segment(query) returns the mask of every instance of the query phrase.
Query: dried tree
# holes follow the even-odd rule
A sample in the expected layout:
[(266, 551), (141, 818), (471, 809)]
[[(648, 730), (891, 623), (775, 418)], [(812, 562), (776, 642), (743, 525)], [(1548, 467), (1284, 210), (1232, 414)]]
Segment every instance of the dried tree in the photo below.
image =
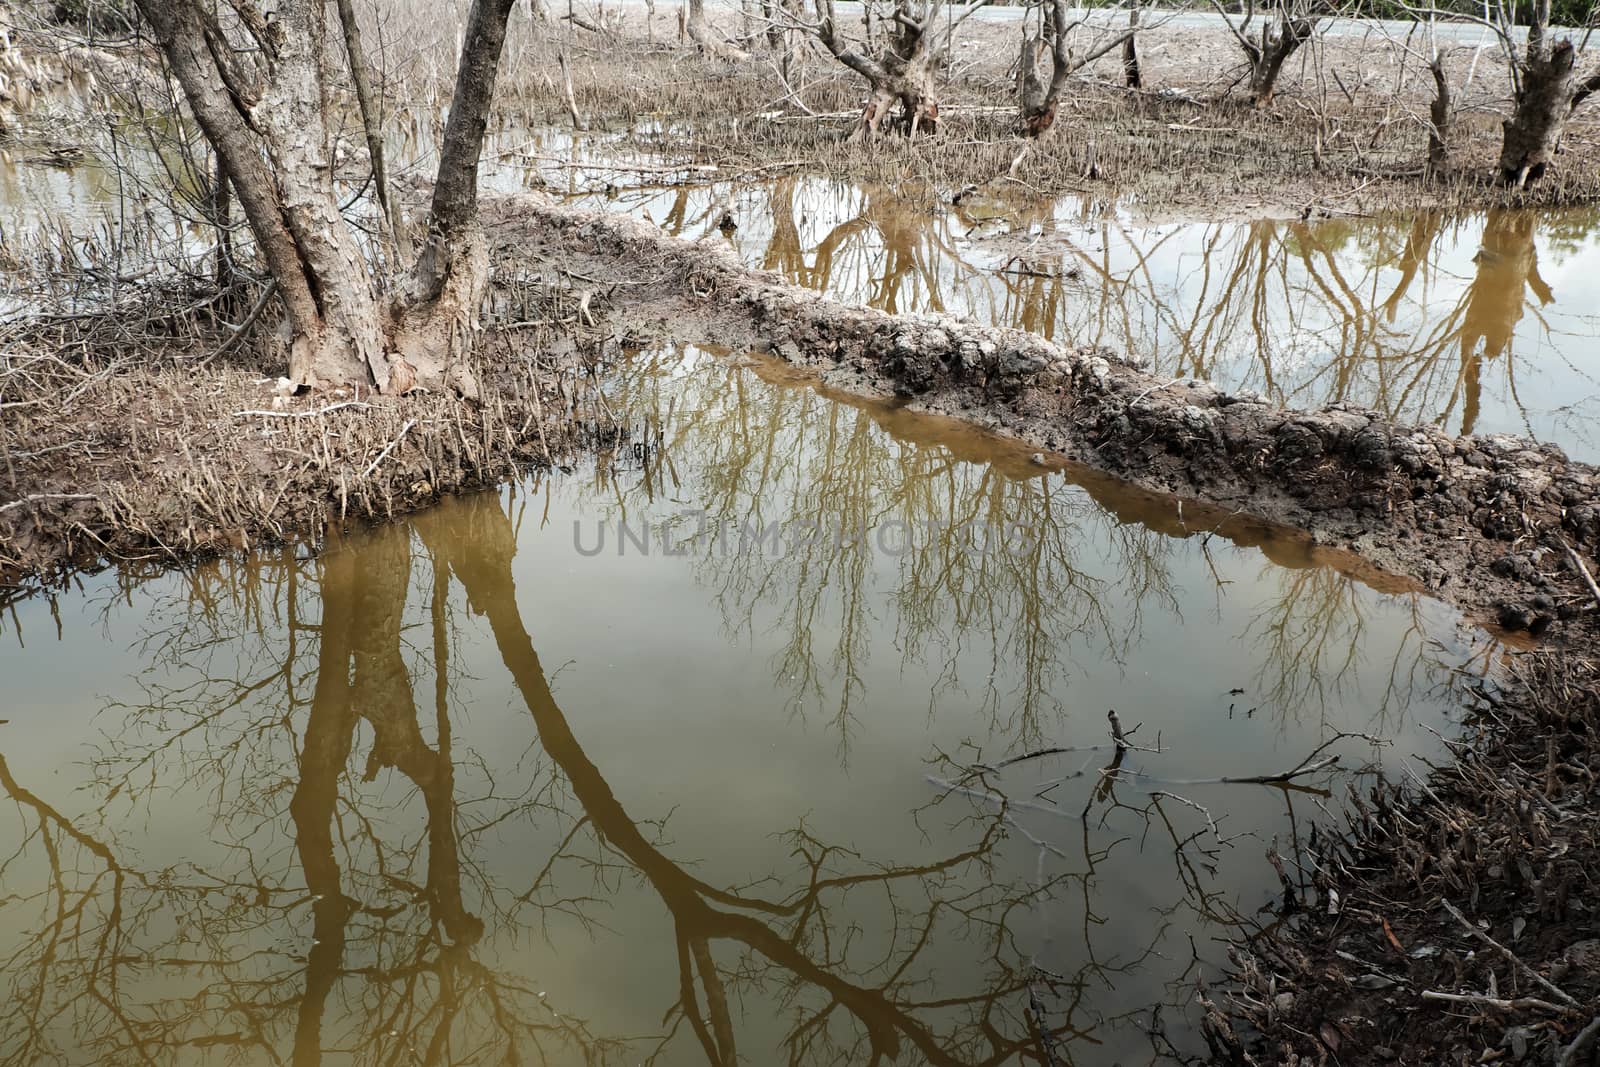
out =
[[(1139, 6), (1130, 7), (1127, 27), (1120, 31), (1091, 38), (1081, 53), (1072, 48), (1074, 32), (1088, 23), (1092, 12), (1079, 8), (1079, 17), (1071, 19), (1072, 8), (1066, 0), (1041, 0), (1038, 6), (1042, 14), (1041, 26), (1036, 34), (1025, 29), (1018, 69), (1018, 89), (1021, 124), (1029, 136), (1038, 137), (1053, 129), (1061, 97), (1072, 76), (1079, 70), (1115, 49), (1122, 48), (1125, 78), (1129, 86), (1137, 88), (1142, 80), (1134, 41), (1141, 29)], [(1049, 59), (1050, 76), (1047, 82), (1039, 72), (1045, 56)]]
[[(1581, 103), (1600, 88), (1600, 70), (1580, 80), (1577, 69), (1582, 44), (1577, 44), (1568, 36), (1553, 36), (1551, 0), (1533, 0), (1529, 6), (1525, 48), (1519, 41), (1516, 0), (1492, 0), (1480, 15), (1431, 7), (1405, 7), (1417, 18), (1465, 21), (1485, 27), (1493, 32), (1512, 85), (1512, 114), (1502, 122), (1502, 145), (1497, 169), (1500, 182), (1521, 190), (1544, 175), (1558, 151), (1568, 119)], [(1439, 91), (1434, 110), (1443, 107), (1448, 115), (1448, 86), (1442, 79), (1441, 69), (1433, 72)], [(1433, 162), (1433, 145), (1430, 139), (1430, 168)]]
[(1498, 171), (1502, 182), (1520, 188), (1542, 176), (1557, 151), (1567, 120), (1578, 105), (1600, 85), (1600, 73), (1592, 74), (1578, 85), (1576, 70), (1578, 48), (1568, 36), (1553, 41), (1550, 30), (1551, 0), (1532, 0), (1526, 50), (1519, 62), (1509, 42), (1515, 19), (1515, 7), (1501, 0), (1496, 5), (1500, 33), (1512, 58), (1510, 67), (1514, 89), (1514, 114), (1503, 123), (1503, 139)]
[(704, 0), (687, 0), (686, 13), (682, 17), (681, 24), (688, 37), (702, 52), (731, 59), (747, 59), (747, 54), (716, 36), (711, 30), (705, 18)]
[[(166, 58), (196, 121), (216, 153), (285, 307), (290, 328), (289, 376), (299, 383), (353, 383), (400, 393), (418, 383), (474, 394), (478, 386), (467, 362), (488, 273), (487, 249), (477, 224), (476, 173), (512, 0), (475, 0), (470, 10), (425, 235), (408, 278), (381, 288), (334, 193), (331, 55), (327, 7), (315, 0), (291, 0), (273, 7), (260, 0), (233, 0), (223, 9), (201, 0), (138, 0), (139, 10)], [(358, 39), (351, 39), (348, 58), (357, 70), (362, 65)]]
[(1256, 13), (1253, 0), (1247, 0), (1241, 20), (1236, 23), (1218, 0), (1210, 0), (1213, 6), (1225, 21), (1246, 58), (1250, 102), (1257, 107), (1266, 107), (1274, 97), (1279, 76), (1286, 61), (1315, 35), (1323, 12), (1320, 0), (1273, 0), (1271, 8), (1263, 17), (1258, 37), (1251, 37), (1250, 26)]
[[(860, 39), (850, 39), (841, 29), (833, 0), (814, 0), (815, 22), (789, 17), (787, 23), (813, 36), (841, 63), (865, 79), (870, 87), (859, 124), (851, 134), (851, 140), (871, 140), (884, 130), (885, 121), (898, 102), (901, 112), (893, 125), (908, 134), (937, 129), (939, 108), (935, 74), (960, 26), (988, 0), (971, 0), (964, 6), (947, 12), (946, 0), (896, 0), (887, 17), (880, 14), (881, 5), (872, 0), (863, 3), (866, 32)], [(881, 33), (873, 35), (872, 22), (878, 22)]]

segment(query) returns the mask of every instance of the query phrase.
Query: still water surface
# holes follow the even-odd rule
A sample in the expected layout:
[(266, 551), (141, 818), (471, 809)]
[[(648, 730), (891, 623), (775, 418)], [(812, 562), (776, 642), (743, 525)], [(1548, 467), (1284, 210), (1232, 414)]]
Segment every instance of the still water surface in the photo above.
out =
[[(1, 619), (0, 965), (9, 1009), (0, 1018), (0, 1063), (869, 1063), (877, 1052), (915, 1063), (1038, 1062), (1041, 1020), (1063, 1063), (1149, 1062), (1153, 1013), (1187, 1046), (1194, 978), (1214, 975), (1231, 915), (1270, 904), (1277, 886), (1262, 853), (1292, 841), (1369, 761), (1398, 774), (1447, 730), (1462, 687), (1492, 671), (1499, 649), (1441, 605), (1284, 533), (1031, 462), (1024, 452), (951, 423), (822, 396), (772, 366), (682, 349), (637, 356), (611, 387), (639, 445), (581, 470), (445, 503), (408, 521), (338, 539), (314, 559), (285, 548), (175, 572), (99, 574), (60, 597), (22, 602)], [(1205, 780), (1286, 771), (1342, 731), (1374, 735), (1331, 743), (1344, 762), (1285, 788)], [(1106, 732), (1111, 708), (1142, 748), (1116, 758)], [(1071, 751), (999, 765), (1048, 746)]]
[[(1290, 407), (1313, 408), (1340, 401), (1371, 407), (1400, 422), (1434, 424), (1453, 433), (1515, 433), (1558, 444), (1577, 458), (1600, 462), (1600, 216), (1596, 209), (1393, 214), (1298, 221), (1139, 223), (1136, 208), (1090, 197), (1038, 198), (1007, 184), (930, 209), (927, 198), (777, 169), (728, 181), (712, 166), (674, 166), (633, 149), (620, 137), (508, 126), (493, 133), (486, 153), (481, 185), (497, 193), (542, 188), (574, 201), (649, 218), (673, 234), (718, 239), (724, 214), (738, 226), (727, 237), (746, 261), (841, 299), (899, 312), (943, 311), (1038, 333), (1063, 343), (1100, 345), (1143, 359), (1162, 376), (1207, 378), (1231, 390), (1252, 389)], [(150, 219), (151, 240), (182, 240), (195, 254), (210, 246), (210, 235), (191, 220), (159, 220), (149, 190), (116, 180), (92, 162), (68, 169), (0, 158), (0, 230), (14, 254), (42, 234), (57, 255), (68, 254), (57, 228), (129, 232), (129, 214)], [(435, 141), (427, 121), (395, 122), (388, 156), (401, 181), (428, 173)], [(365, 172), (351, 168), (345, 194), (359, 203)], [(170, 182), (174, 164), (150, 160), (148, 179)], [(670, 157), (690, 134), (657, 131)]]

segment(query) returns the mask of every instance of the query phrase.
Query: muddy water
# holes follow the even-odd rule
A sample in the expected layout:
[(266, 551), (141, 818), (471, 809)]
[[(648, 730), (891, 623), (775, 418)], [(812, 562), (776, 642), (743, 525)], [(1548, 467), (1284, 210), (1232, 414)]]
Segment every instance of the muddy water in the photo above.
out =
[(1134, 225), (1122, 208), (1070, 198), (1057, 202), (975, 198), (933, 212), (878, 190), (803, 177), (706, 189), (628, 190), (601, 197), (689, 236), (715, 235), (729, 206), (737, 228), (727, 236), (747, 261), (839, 298), (901, 312), (942, 311), (1031, 331), (1065, 343), (1102, 345), (1143, 358), (1160, 375), (1211, 379), (1231, 390), (1255, 390), (1284, 405), (1306, 408), (1341, 401), (1377, 409), (1398, 422), (1434, 424), (1453, 433), (1509, 432), (1557, 443), (1579, 459), (1600, 460), (1600, 213), (1501, 211), (1450, 217), (1435, 213), (1323, 220)]
[[(608, 401), (634, 425), (636, 446), (583, 470), (444, 504), (410, 521), (338, 540), (316, 559), (285, 550), (150, 576), (105, 574), (1, 617), (0, 950), (9, 1011), (0, 1016), (0, 1062), (317, 1063), (861, 1063), (898, 1048), (902, 1062), (1034, 1062), (1042, 1017), (1064, 1062), (1144, 1062), (1153, 1012), (1188, 1047), (1193, 979), (1212, 974), (1229, 915), (1270, 904), (1276, 887), (1262, 852), (1292, 839), (1369, 762), (1402, 775), (1498, 651), (1443, 607), (1291, 536), (1056, 468), (949, 422), (840, 402), (787, 379), (782, 368), (686, 350), (637, 355), (622, 368)], [(1214, 781), (1296, 768), (1324, 744), (1343, 761), (1282, 787)], [(1117, 756), (1108, 742), (1110, 708), (1140, 748)]]
[[(782, 165), (729, 181), (714, 165), (674, 166), (635, 149), (621, 133), (574, 136), (563, 130), (505, 127), (494, 132), (486, 149), (482, 186), (498, 193), (544, 188), (572, 200), (647, 217), (675, 234), (730, 240), (746, 261), (836, 297), (900, 312), (944, 311), (1035, 332), (1064, 343), (1101, 345), (1142, 358), (1162, 376), (1208, 378), (1232, 390), (1255, 390), (1284, 405), (1313, 408), (1340, 400), (1376, 409), (1401, 422), (1434, 424), (1454, 433), (1516, 433), (1559, 444), (1577, 458), (1600, 462), (1600, 215), (1595, 209), (1334, 217), (1311, 221), (1135, 224), (1142, 207), (1079, 197), (1038, 199), (1019, 186), (930, 207), (928, 198), (797, 174)], [(61, 168), (21, 159), (0, 165), (0, 223), (14, 247), (62, 212), (82, 225), (119, 218), (116, 184), (97, 166)], [(441, 115), (395, 122), (389, 152), (402, 185), (428, 172)], [(198, 252), (210, 246), (194, 227), (159, 222)], [(360, 204), (364, 173), (352, 163), (345, 170), (345, 195)], [(634, 131), (675, 146), (694, 139), (691, 132)]]

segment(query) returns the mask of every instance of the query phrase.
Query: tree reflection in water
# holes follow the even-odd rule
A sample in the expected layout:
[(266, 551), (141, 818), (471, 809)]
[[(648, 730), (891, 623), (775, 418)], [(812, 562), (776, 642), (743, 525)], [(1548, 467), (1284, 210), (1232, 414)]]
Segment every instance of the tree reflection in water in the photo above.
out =
[[(711, 235), (721, 208), (736, 193), (742, 227), (733, 239), (747, 262), (838, 298), (900, 312), (946, 311), (1033, 332), (1064, 343), (1102, 345), (1149, 360), (1159, 375), (1210, 378), (1229, 388), (1257, 390), (1285, 405), (1310, 409), (1341, 401), (1375, 409), (1401, 422), (1435, 422), (1454, 432), (1510, 431), (1586, 448), (1597, 446), (1582, 413), (1600, 403), (1592, 346), (1598, 325), (1579, 299), (1528, 326), (1523, 321), (1530, 299), (1548, 307), (1554, 298), (1537, 271), (1535, 238), (1542, 229), (1561, 258), (1598, 257), (1594, 211), (1538, 213), (1497, 209), (1482, 215), (1452, 217), (1436, 212), (1298, 221), (1181, 224), (1139, 229), (1120, 221), (1113, 206), (1090, 200), (1055, 203), (1006, 195), (968, 196), (952, 208), (931, 211), (880, 188), (791, 176), (736, 188), (629, 189), (613, 206), (635, 210), (683, 236)], [(1497, 380), (1484, 381), (1485, 366), (1498, 366)]]
[[(0, 1020), (0, 1062), (222, 1063), (789, 1062), (1067, 1063), (1156, 1057), (1146, 1026), (1161, 1003), (1178, 1039), (1200, 958), (1221, 924), (1266, 898), (1258, 847), (1229, 852), (1229, 842), (1294, 831), (1252, 788), (1193, 809), (1161, 776), (1194, 766), (1205, 752), (1115, 752), (1102, 741), (1104, 704), (1086, 713), (1083, 686), (1110, 683), (1131, 700), (1166, 701), (1165, 691), (1127, 684), (1137, 657), (1176, 658), (1243, 593), (1256, 605), (1239, 664), (1256, 663), (1260, 718), (1219, 745), (1225, 757), (1273, 732), (1318, 739), (1333, 729), (1400, 730), (1417, 696), (1458, 680), (1426, 604), (1410, 593), (1369, 619), (1378, 601), (1302, 539), (1075, 473), (1076, 483), (962, 427), (886, 407), (853, 407), (690, 352), (635, 357), (612, 385), (617, 405), (648, 427), (637, 453), (554, 485), (454, 500), (402, 524), (332, 543), (314, 560), (283, 550), (125, 584), (144, 625), (142, 693), (110, 704), (83, 772), (0, 755), (13, 849), (0, 858), (0, 955), (13, 1010)], [(770, 723), (772, 707), (703, 707), (680, 679), (640, 677), (608, 690), (583, 673), (569, 717), (530, 636), (529, 607), (558, 628), (581, 613), (551, 597), (632, 594), (628, 572), (597, 571), (563, 587), (548, 545), (529, 544), (555, 493), (573, 498), (563, 512), (671, 522), (690, 504), (714, 520), (940, 531), (1021, 523), (1038, 534), (1015, 551), (979, 552), (951, 536), (913, 536), (893, 555), (868, 542), (803, 541), (779, 556), (713, 551), (649, 563), (686, 576), (659, 617), (669, 626), (729, 631), (711, 650), (668, 633), (657, 650), (728, 686), (731, 702), (778, 693), (797, 709), (820, 709), (837, 757), (801, 746), (806, 724)], [(667, 732), (649, 735), (606, 703), (666, 689)], [(1044, 760), (1001, 765), (1000, 756), (1085, 728), (1091, 740)], [(669, 819), (678, 798), (661, 784), (705, 780), (715, 800)], [(759, 632), (772, 656), (740, 690), (735, 662)], [(588, 659), (609, 654), (604, 629), (574, 627)], [(883, 726), (862, 758), (849, 745), (856, 721)], [(1215, 579), (1214, 610), (1190, 593), (1197, 565)], [(649, 746), (675, 732), (689, 739), (688, 763)], [(627, 648), (619, 671), (649, 675), (648, 649)], [(754, 748), (720, 745), (729, 721), (751, 730)], [(1223, 537), (1276, 561), (1242, 565)], [(1375, 644), (1392, 662), (1385, 671), (1362, 661)], [(768, 810), (762, 787), (796, 794)], [(641, 783), (640, 759), (667, 767)]]
[[(793, 1063), (868, 1063), (902, 1056), (939, 1064), (1038, 1062), (1043, 1044), (1089, 1041), (1108, 1018), (1080, 1002), (1144, 964), (1163, 929), (1118, 932), (1116, 958), (1097, 959), (1093, 911), (1085, 910), (1081, 969), (1067, 976), (1033, 965), (1025, 918), (1098, 893), (1093, 869), (1111, 847), (1084, 829), (1084, 866), (1046, 874), (1043, 844), (1036, 876), (1010, 876), (1000, 850), (1020, 824), (1006, 804), (975, 803), (949, 818), (961, 845), (925, 862), (898, 864), (820, 841), (802, 824), (786, 832), (792, 863), (732, 887), (710, 884), (672, 856), (660, 822), (630, 814), (558, 705), (517, 603), (514, 523), (498, 497), (486, 493), (339, 545), (312, 561), (287, 552), (193, 570), (147, 649), (179, 686), (148, 685), (143, 704), (116, 706), (79, 815), (57, 809), (0, 756), (0, 787), (15, 806), (20, 843), (4, 860), (6, 978), (13, 1010), (0, 1023), (0, 1062), (361, 1062), (690, 1062), (728, 1064), (769, 1051), (741, 1040), (751, 1028)], [(517, 932), (568, 926), (602, 933), (608, 906), (643, 907), (633, 886), (648, 890), (676, 949), (677, 975), (658, 984), (658, 1033), (617, 1033), (569, 1014), (534, 978), (550, 960)], [(510, 762), (462, 744), (461, 674), (449, 666), (464, 612), (483, 619), (533, 727), (536, 744)], [(209, 841), (184, 841), (181, 861), (146, 866), (140, 837), (177, 802), (210, 806)], [(512, 864), (494, 853), (514, 827), (544, 843)]]
[[(749, 639), (758, 620), (787, 639), (770, 672), (794, 711), (822, 711), (846, 751), (876, 631), (893, 633), (892, 649), (880, 640), (878, 654), (932, 667), (930, 705), (953, 695), (972, 698), (989, 732), (1022, 747), (1045, 741), (1086, 663), (1129, 668), (1133, 648), (1182, 633), (1187, 610), (1176, 575), (1197, 548), (1216, 582), (1215, 597), (1247, 594), (1216, 570), (1211, 544), (1258, 547), (1267, 560), (1254, 570), (1250, 594), (1262, 598), (1252, 624), (1238, 635), (1255, 667), (1254, 691), (1270, 718), (1342, 727), (1336, 705), (1358, 687), (1369, 655), (1386, 656), (1385, 681), (1359, 695), (1371, 715), (1359, 728), (1387, 735), (1403, 723), (1413, 698), (1451, 680), (1439, 669), (1424, 597), (1407, 583), (1310, 546), (1307, 539), (1221, 512), (1139, 491), (1080, 469), (1047, 473), (1019, 445), (1007, 444), (958, 423), (819, 392), (773, 360), (732, 371), (694, 348), (636, 356), (623, 367), (614, 407), (635, 413), (652, 445), (597, 473), (590, 496), (610, 505), (606, 522), (641, 527), (665, 497), (693, 503), (705, 516), (673, 525), (668, 536), (688, 542), (700, 584), (714, 594), (730, 639)], [(1371, 641), (1375, 599), (1366, 585), (1400, 596), (1385, 604), (1384, 639)], [(740, 537), (768, 529), (779, 552), (742, 550)], [(699, 526), (730, 531), (726, 542), (694, 537)], [(1017, 533), (1001, 547), (982, 539)], [(817, 529), (853, 535), (808, 537)]]

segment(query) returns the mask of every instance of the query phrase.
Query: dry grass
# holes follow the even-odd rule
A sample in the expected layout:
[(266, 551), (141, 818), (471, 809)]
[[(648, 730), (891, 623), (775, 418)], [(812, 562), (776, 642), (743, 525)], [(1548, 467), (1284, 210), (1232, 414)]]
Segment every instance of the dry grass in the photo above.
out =
[(503, 290), (496, 296), (505, 317), (539, 324), (487, 334), (479, 353), (484, 399), (478, 404), (424, 391), (393, 399), (334, 392), (281, 398), (256, 368), (269, 364), (270, 331), (257, 325), (247, 341), (218, 359), (232, 335), (210, 311), (171, 315), (172, 294), (146, 294), (157, 307), (139, 316), (131, 300), (116, 314), (57, 315), (8, 326), (0, 357), (0, 483), (7, 487), (0, 516), (0, 601), (79, 568), (144, 559), (169, 565), (198, 556), (246, 549), (261, 542), (318, 542), (329, 524), (382, 520), (429, 505), (444, 495), (495, 485), (521, 469), (565, 464), (614, 442), (617, 432), (596, 383), (600, 346), (572, 340), (580, 332), (570, 296)]
[[(1365, 38), (1330, 36), (1302, 51), (1287, 67), (1278, 99), (1266, 110), (1248, 108), (1235, 88), (1240, 71), (1238, 49), (1224, 31), (1159, 25), (1141, 37), (1145, 90), (1122, 88), (1118, 58), (1109, 55), (1081, 73), (1053, 136), (1011, 167), (1026, 142), (1016, 135), (1013, 98), (1016, 24), (968, 23), (946, 76), (940, 131), (913, 141), (893, 137), (868, 146), (844, 143), (863, 98), (864, 83), (814, 48), (803, 48), (790, 93), (777, 77), (777, 59), (761, 35), (742, 36), (737, 14), (723, 14), (721, 30), (751, 51), (742, 62), (704, 56), (676, 42), (671, 14), (658, 14), (647, 36), (643, 12), (631, 6), (606, 19), (586, 5), (579, 15), (608, 27), (604, 35), (519, 19), (513, 24), (496, 121), (519, 127), (569, 123), (557, 71), (558, 54), (570, 62), (576, 103), (591, 125), (665, 159), (755, 167), (783, 160), (842, 177), (945, 195), (969, 185), (1000, 181), (1047, 195), (1068, 192), (1133, 201), (1145, 214), (1293, 214), (1314, 206), (1337, 213), (1414, 205), (1485, 205), (1514, 199), (1488, 182), (1498, 148), (1499, 121), (1509, 108), (1509, 81), (1492, 53), (1460, 48), (1448, 58), (1458, 104), (1455, 180), (1423, 181), (1431, 77), (1413, 46), (1375, 31)], [(1600, 197), (1600, 109), (1581, 110), (1565, 141), (1565, 155), (1550, 177), (1515, 202), (1558, 205)], [(449, 45), (443, 42), (400, 63), (391, 86), (422, 117), (435, 116), (448, 93)], [(412, 17), (399, 7), (390, 11), (391, 32)]]

